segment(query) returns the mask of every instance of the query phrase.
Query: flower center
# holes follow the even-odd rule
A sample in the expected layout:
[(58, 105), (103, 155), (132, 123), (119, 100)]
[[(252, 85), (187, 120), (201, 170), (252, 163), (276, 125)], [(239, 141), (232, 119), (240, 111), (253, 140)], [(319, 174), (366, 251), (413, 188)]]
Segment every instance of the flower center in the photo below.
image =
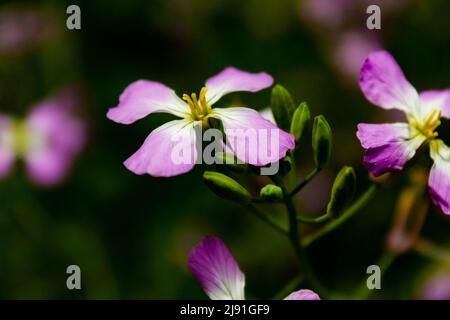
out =
[(28, 149), (30, 145), (30, 139), (27, 126), (25, 122), (26, 121), (20, 121), (16, 120), (13, 122), (12, 135), (12, 142), (13, 148), (18, 155), (23, 155)]
[(427, 117), (423, 123), (414, 120), (413, 124), (416, 129), (426, 137), (429, 139), (433, 139), (437, 137), (439, 133), (435, 131), (437, 127), (439, 127), (441, 123), (440, 119), (443, 112), (439, 109), (433, 109), (433, 110)]
[(192, 93), (190, 96), (186, 94), (183, 94), (182, 99), (186, 101), (187, 102), (190, 109), (193, 120), (199, 120), (201, 121), (206, 120), (207, 115), (211, 112), (211, 107), (207, 104), (206, 97), (207, 88), (203, 86), (199, 94), (199, 98), (197, 100), (197, 96), (196, 93)]

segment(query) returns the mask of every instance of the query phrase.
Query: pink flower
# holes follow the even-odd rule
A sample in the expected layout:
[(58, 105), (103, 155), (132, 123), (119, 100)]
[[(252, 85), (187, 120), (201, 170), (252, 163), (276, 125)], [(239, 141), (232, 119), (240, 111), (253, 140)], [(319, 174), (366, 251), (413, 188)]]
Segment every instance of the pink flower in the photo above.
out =
[(450, 118), (450, 90), (436, 90), (426, 91), (419, 94), (406, 79), (402, 71), (392, 56), (387, 51), (377, 51), (370, 54), (364, 62), (361, 70), (360, 87), (367, 99), (374, 104), (385, 109), (397, 109), (403, 111), (407, 117), (408, 123), (372, 124), (359, 124), (357, 136), (365, 150), (364, 163), (367, 169), (376, 176), (389, 172), (402, 170), (407, 162), (415, 155), (416, 151), (422, 144), (426, 143), (430, 144), (430, 155), (434, 162), (429, 179), (429, 191), (434, 204), (440, 207), (446, 214), (450, 214), (450, 148), (441, 140), (437, 138), (438, 134), (436, 130), (441, 123), (440, 118)]
[[(182, 119), (170, 121), (156, 129), (149, 135), (140, 149), (124, 162), (125, 166), (137, 175), (148, 174), (155, 176), (169, 177), (183, 174), (193, 169), (199, 155), (196, 146), (199, 140), (196, 128), (203, 126), (207, 126), (209, 117), (221, 120), (226, 134), (233, 138), (229, 141), (231, 149), (241, 161), (259, 166), (276, 161), (285, 156), (287, 151), (294, 148), (295, 144), (293, 136), (279, 129), (273, 124), (265, 119), (256, 110), (240, 107), (235, 107), (219, 109), (213, 109), (212, 105), (225, 95), (232, 92), (243, 91), (256, 92), (272, 85), (273, 81), (271, 76), (263, 72), (254, 74), (239, 70), (233, 67), (229, 67), (207, 80), (198, 97), (195, 93), (190, 95), (184, 94), (181, 100), (174, 91), (161, 83), (145, 80), (139, 80), (129, 85), (120, 97), (119, 105), (109, 110), (107, 114), (108, 118), (118, 123), (125, 124), (130, 124), (152, 113), (160, 112), (172, 114)], [(277, 137), (276, 150), (270, 150), (270, 157), (263, 158), (259, 156), (258, 149), (262, 145), (260, 135), (255, 142), (244, 148), (240, 147), (246, 143), (247, 136), (239, 133), (249, 129), (257, 131), (270, 131), (271, 138)], [(188, 151), (188, 161), (174, 161), (173, 156), (180, 148)]]
[(11, 170), (16, 159), (22, 159), (25, 163), (29, 176), (35, 183), (47, 186), (59, 183), (66, 175), (74, 156), (80, 151), (84, 144), (85, 138), (85, 127), (80, 121), (72, 116), (71, 99), (70, 93), (66, 91), (59, 95), (42, 102), (33, 108), (30, 114), (23, 120), (0, 114), (0, 179), (5, 177)]
[[(211, 300), (245, 300), (244, 290), (245, 284), (245, 277), (232, 254), (222, 240), (217, 237), (208, 236), (203, 239), (201, 243), (194, 248), (191, 253), (188, 260), (188, 267), (193, 275), (201, 285)], [(292, 293), (284, 300), (320, 300), (319, 296), (312, 291), (303, 289)]]

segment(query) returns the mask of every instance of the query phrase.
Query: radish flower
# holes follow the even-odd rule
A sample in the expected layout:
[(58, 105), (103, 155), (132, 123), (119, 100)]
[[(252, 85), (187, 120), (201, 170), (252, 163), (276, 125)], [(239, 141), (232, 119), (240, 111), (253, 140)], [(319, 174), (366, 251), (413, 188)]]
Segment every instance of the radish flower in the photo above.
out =
[[(264, 72), (258, 73), (249, 73), (232, 67), (228, 67), (218, 74), (208, 79), (198, 96), (194, 92), (190, 95), (184, 94), (181, 100), (173, 90), (160, 83), (147, 80), (139, 80), (129, 85), (120, 96), (119, 105), (109, 110), (106, 116), (111, 120), (123, 124), (130, 124), (152, 113), (160, 112), (172, 114), (182, 119), (170, 121), (154, 130), (147, 138), (139, 150), (124, 162), (126, 168), (138, 175), (147, 174), (154, 176), (168, 177), (182, 174), (192, 170), (199, 157), (196, 146), (201, 138), (196, 132), (198, 127), (207, 127), (209, 117), (221, 120), (232, 152), (241, 160), (252, 165), (261, 166), (274, 162), (285, 156), (287, 151), (294, 148), (295, 143), (292, 135), (279, 129), (272, 123), (263, 118), (258, 112), (252, 109), (241, 107), (234, 107), (219, 109), (212, 107), (221, 97), (229, 93), (240, 91), (257, 92), (272, 85), (273, 81), (272, 77)], [(183, 150), (189, 150), (189, 160), (182, 162), (174, 161), (173, 156), (180, 148), (180, 143)], [(245, 133), (250, 129), (256, 132), (254, 141), (248, 141), (250, 136)], [(269, 137), (263, 137), (257, 132), (268, 132)], [(267, 157), (260, 155), (261, 149), (265, 149)], [(271, 141), (275, 140), (275, 144), (268, 144), (266, 140)], [(247, 146), (241, 147), (249, 142)]]
[(85, 139), (85, 126), (81, 121), (73, 117), (71, 110), (72, 97), (67, 95), (67, 90), (65, 93), (47, 100), (37, 105), (25, 119), (17, 119), (4, 114), (0, 114), (0, 179), (9, 174), (12, 169), (16, 159), (22, 159), (25, 163), (30, 178), (37, 184), (48, 186), (59, 183), (66, 175), (75, 156), (83, 147)]
[[(245, 284), (245, 277), (232, 254), (222, 240), (217, 237), (208, 236), (203, 239), (201, 243), (194, 248), (189, 257), (188, 262), (189, 270), (200, 284), (210, 299), (215, 300), (245, 300), (244, 290)], [(303, 289), (290, 294), (285, 300), (320, 300), (319, 296), (311, 290)]]
[(365, 150), (364, 163), (366, 167), (373, 175), (378, 176), (384, 173), (402, 170), (407, 162), (415, 155), (417, 149), (426, 142), (430, 147), (430, 155), (434, 162), (429, 176), (429, 191), (433, 203), (441, 208), (445, 214), (450, 214), (450, 149), (442, 140), (438, 139), (437, 129), (441, 123), (441, 118), (450, 118), (450, 90), (431, 90), (418, 93), (405, 77), (401, 69), (392, 56), (386, 50), (370, 53), (362, 65), (360, 79), (360, 86), (366, 98), (375, 105), (385, 109), (397, 109), (405, 112), (408, 123), (369, 124), (358, 124), (357, 136)]

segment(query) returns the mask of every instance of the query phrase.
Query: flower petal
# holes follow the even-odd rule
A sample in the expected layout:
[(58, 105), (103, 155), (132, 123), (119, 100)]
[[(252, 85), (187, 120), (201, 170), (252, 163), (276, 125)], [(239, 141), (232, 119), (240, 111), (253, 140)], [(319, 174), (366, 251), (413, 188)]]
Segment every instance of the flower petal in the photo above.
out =
[(8, 117), (0, 114), (0, 178), (5, 177), (10, 171), (14, 163), (15, 155), (13, 145), (12, 120)]
[(410, 132), (408, 125), (401, 123), (395, 123), (391, 124), (358, 124), (357, 136), (363, 146), (366, 150), (364, 157), (364, 165), (373, 175), (378, 176), (387, 172), (399, 171), (402, 170), (407, 161), (414, 156), (416, 151), (426, 139), (424, 136), (420, 135), (413, 137)]
[(432, 200), (435, 205), (440, 207), (445, 214), (450, 215), (450, 148), (441, 140), (435, 140), (430, 145), (430, 153), (431, 157), (434, 161), (434, 165), (432, 167), (429, 178), (429, 192)]
[(195, 247), (189, 256), (188, 265), (190, 271), (203, 288), (208, 296), (213, 300), (244, 300), (245, 277), (231, 253), (223, 241), (217, 237), (208, 236), (204, 238), (200, 244)]
[(420, 99), (422, 104), (422, 108), (426, 110), (425, 114), (429, 114), (433, 109), (442, 109), (442, 116), (446, 118), (450, 118), (450, 89), (446, 90), (433, 90), (425, 91), (420, 93)]
[(154, 130), (147, 138), (139, 150), (123, 163), (128, 169), (136, 174), (141, 175), (146, 173), (156, 177), (169, 177), (182, 174), (192, 170), (196, 162), (197, 158), (195, 123), (182, 118), (182, 120), (175, 120), (168, 122)]
[(160, 112), (170, 113), (180, 117), (186, 117), (189, 111), (187, 104), (178, 97), (172, 89), (160, 83), (146, 80), (139, 80), (130, 84), (121, 95), (119, 99), (119, 105), (108, 110), (107, 117), (111, 120), (123, 124), (130, 124), (145, 117), (151, 113)]
[(408, 113), (416, 113), (419, 106), (419, 98), (417, 92), (411, 84), (406, 79), (401, 69), (391, 54), (386, 51), (377, 51), (368, 55), (361, 68), (360, 81), (360, 86), (366, 98), (371, 102), (376, 105), (386, 109), (398, 109)]
[(273, 114), (272, 110), (269, 108), (265, 108), (259, 112), (263, 118), (264, 118), (272, 123), (276, 125), (276, 122), (274, 117)]
[(261, 166), (277, 161), (285, 156), (287, 151), (295, 147), (295, 140), (293, 135), (282, 130), (272, 123), (264, 118), (256, 111), (252, 109), (240, 107), (231, 107), (233, 108), (213, 109), (212, 116), (221, 120), (229, 143), (234, 154), (241, 160), (252, 165)]
[(308, 289), (303, 289), (291, 293), (291, 294), (284, 299), (285, 300), (320, 300), (320, 297), (314, 292)]
[(232, 67), (227, 67), (218, 74), (208, 79), (205, 84), (208, 89), (206, 96), (207, 102), (211, 105), (218, 101), (223, 96), (232, 92), (244, 91), (255, 92), (267, 88), (273, 84), (273, 78), (265, 72), (255, 73), (251, 73)]
[(85, 143), (86, 137), (86, 127), (81, 121), (73, 116), (71, 102), (64, 100), (69, 97), (62, 93), (54, 98), (47, 100), (35, 107), (27, 118), (26, 122), (28, 130), (30, 136), (29, 147), (25, 155), (25, 160), (28, 171), (31, 177), (36, 183), (44, 185), (53, 185), (58, 183), (65, 177), (73, 159), (81, 150)]

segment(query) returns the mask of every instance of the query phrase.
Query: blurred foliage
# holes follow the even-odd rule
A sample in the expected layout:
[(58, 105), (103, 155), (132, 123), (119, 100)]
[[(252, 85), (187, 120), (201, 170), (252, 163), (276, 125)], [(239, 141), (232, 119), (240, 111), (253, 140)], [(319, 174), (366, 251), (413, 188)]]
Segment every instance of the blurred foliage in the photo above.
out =
[[(119, 95), (130, 82), (141, 78), (161, 81), (181, 93), (197, 92), (207, 78), (229, 65), (252, 71), (265, 70), (290, 91), (296, 104), (306, 100), (313, 115), (324, 114), (330, 122), (334, 135), (332, 166), (298, 198), (299, 206), (309, 213), (319, 213), (325, 209), (331, 187), (330, 176), (334, 176), (343, 165), (353, 166), (357, 172), (359, 194), (368, 184), (367, 174), (362, 165), (362, 149), (355, 136), (356, 123), (391, 121), (392, 114), (370, 105), (359, 91), (356, 79), (348, 79), (330, 63), (333, 51), (315, 26), (305, 23), (301, 2), (293, 0), (248, 0), (62, 1), (6, 1), (0, 7), (0, 12), (17, 8), (39, 12), (51, 26), (51, 31), (45, 39), (24, 50), (0, 54), (0, 110), (13, 114), (25, 114), (33, 104), (65, 85), (77, 84), (86, 91), (88, 102), (84, 112), (90, 127), (89, 146), (77, 160), (68, 181), (56, 188), (42, 189), (29, 182), (21, 164), (16, 165), (13, 175), (0, 183), (0, 298), (124, 298), (128, 299), (175, 298), (207, 298), (188, 271), (186, 264), (189, 251), (204, 235), (213, 234), (222, 237), (236, 257), (247, 276), (247, 292), (250, 297), (271, 298), (297, 273), (297, 263), (288, 243), (235, 204), (223, 201), (210, 192), (200, 179), (204, 168), (198, 167), (189, 174), (169, 179), (132, 175), (121, 163), (138, 148), (150, 131), (167, 119), (167, 115), (153, 115), (131, 126), (122, 126), (105, 119), (106, 110), (117, 103)], [(450, 1), (412, 1), (394, 14), (383, 16), (382, 31), (373, 31), (400, 63), (410, 81), (419, 89), (442, 88), (450, 86), (450, 44)], [(399, 174), (389, 187), (382, 190), (371, 204), (340, 228), (307, 249), (320, 277), (327, 286), (348, 293), (365, 277), (367, 266), (376, 262), (392, 219), (397, 195), (408, 178)], [(438, 262), (410, 252), (396, 260), (383, 281), (383, 290), (377, 293), (376, 298), (415, 298), (424, 278)], [(450, 246), (449, 219), (431, 205), (422, 234), (442, 247)], [(236, 101), (261, 110), (270, 104), (270, 89), (256, 94), (234, 94), (225, 98), (221, 105)], [(66, 7), (70, 4), (79, 4), (82, 14), (82, 31), (72, 31), (65, 29)], [(303, 174), (311, 168), (313, 161), (308, 135), (302, 140), (296, 163)], [(80, 265), (82, 272), (82, 290), (67, 291), (65, 269), (72, 264)], [(440, 133), (450, 143), (450, 124), (444, 124)], [(430, 165), (424, 153), (411, 166)], [(366, 28), (363, 20), (354, 22), (357, 28)], [(255, 190), (268, 182), (258, 180)]]

